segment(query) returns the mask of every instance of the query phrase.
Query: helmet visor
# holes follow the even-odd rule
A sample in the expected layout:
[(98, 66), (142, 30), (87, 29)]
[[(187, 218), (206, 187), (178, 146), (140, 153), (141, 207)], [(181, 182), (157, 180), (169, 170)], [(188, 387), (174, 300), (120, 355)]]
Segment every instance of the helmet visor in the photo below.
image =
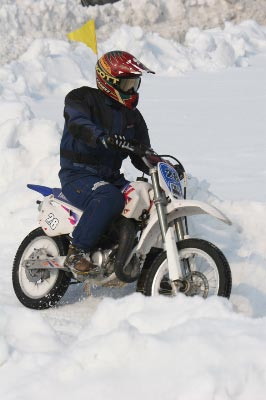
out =
[(135, 77), (137, 78), (120, 78), (119, 83), (120, 84), (118, 84), (121, 91), (125, 93), (136, 93), (140, 85), (141, 79), (140, 77)]

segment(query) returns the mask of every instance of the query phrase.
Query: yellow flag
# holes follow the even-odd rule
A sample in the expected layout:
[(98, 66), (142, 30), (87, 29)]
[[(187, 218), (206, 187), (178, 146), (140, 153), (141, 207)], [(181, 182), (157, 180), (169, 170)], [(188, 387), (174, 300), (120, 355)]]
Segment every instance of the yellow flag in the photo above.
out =
[(78, 29), (67, 34), (67, 37), (71, 40), (82, 42), (84, 43), (93, 50), (95, 54), (98, 54), (97, 45), (96, 35), (95, 24), (94, 20), (89, 20), (89, 21)]

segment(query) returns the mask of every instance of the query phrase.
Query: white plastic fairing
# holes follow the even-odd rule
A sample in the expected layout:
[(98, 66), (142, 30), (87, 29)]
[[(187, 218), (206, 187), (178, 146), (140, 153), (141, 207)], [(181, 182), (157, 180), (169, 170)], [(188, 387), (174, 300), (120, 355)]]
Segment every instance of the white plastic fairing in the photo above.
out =
[(152, 186), (150, 183), (139, 181), (135, 181), (137, 182), (132, 182), (125, 187), (122, 192), (124, 196), (125, 202), (125, 206), (122, 215), (128, 218), (132, 218), (138, 220), (139, 220), (144, 210), (149, 210), (151, 206), (152, 199), (151, 199), (153, 191), (152, 190)]
[[(168, 223), (178, 218), (185, 216), (189, 216), (201, 214), (207, 214), (214, 217), (219, 220), (231, 226), (231, 221), (219, 210), (215, 207), (206, 203), (194, 200), (185, 200), (180, 199), (171, 201), (167, 206), (167, 217)], [(141, 254), (146, 254), (151, 247), (162, 247), (161, 239), (161, 235), (160, 228), (156, 211), (155, 210), (151, 213), (148, 224), (143, 231), (137, 247), (137, 251)]]
[(170, 215), (175, 214), (175, 218), (186, 216), (201, 214), (207, 214), (212, 216), (228, 225), (232, 224), (230, 220), (218, 209), (210, 204), (195, 200), (188, 200), (182, 199), (176, 200), (171, 201), (167, 206), (167, 214)]
[(39, 223), (45, 233), (49, 236), (56, 236), (64, 234), (70, 234), (73, 230), (77, 224), (82, 214), (82, 211), (68, 204), (69, 203), (62, 202), (57, 199), (52, 195), (45, 197), (42, 203), (39, 216)]
[[(40, 208), (39, 221), (41, 227), (48, 236), (54, 236), (72, 233), (78, 222), (83, 212), (66, 202), (60, 200), (52, 195), (48, 196), (45, 196)], [(125, 188), (122, 192), (125, 199), (125, 207), (122, 213), (125, 217), (139, 220), (144, 210), (149, 210), (151, 206), (152, 202), (151, 198), (153, 193), (152, 189), (152, 185), (146, 182), (133, 182), (128, 185)]]
[(171, 199), (172, 200), (183, 198), (182, 188), (178, 174), (174, 168), (170, 165), (164, 162), (160, 162), (159, 164), (158, 162), (158, 173), (160, 186)]

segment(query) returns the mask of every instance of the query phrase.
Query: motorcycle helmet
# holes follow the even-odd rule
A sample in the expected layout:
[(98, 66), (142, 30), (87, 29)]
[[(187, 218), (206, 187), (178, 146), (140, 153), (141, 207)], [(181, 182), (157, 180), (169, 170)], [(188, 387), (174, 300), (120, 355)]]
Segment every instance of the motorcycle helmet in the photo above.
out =
[(139, 97), (138, 91), (141, 81), (142, 71), (149, 73), (154, 73), (139, 61), (132, 55), (124, 51), (115, 50), (104, 54), (98, 61), (96, 65), (96, 79), (97, 87), (104, 93), (111, 98), (121, 103), (131, 110), (137, 106)]

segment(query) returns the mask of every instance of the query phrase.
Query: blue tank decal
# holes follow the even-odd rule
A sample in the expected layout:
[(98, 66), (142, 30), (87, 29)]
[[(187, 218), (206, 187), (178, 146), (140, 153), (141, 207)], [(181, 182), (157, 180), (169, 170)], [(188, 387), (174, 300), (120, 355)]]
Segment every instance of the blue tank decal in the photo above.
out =
[(182, 192), (182, 188), (178, 174), (174, 168), (173, 167), (166, 163), (160, 162), (159, 167), (162, 177), (164, 180), (168, 188), (175, 198), (181, 198), (183, 197)]

